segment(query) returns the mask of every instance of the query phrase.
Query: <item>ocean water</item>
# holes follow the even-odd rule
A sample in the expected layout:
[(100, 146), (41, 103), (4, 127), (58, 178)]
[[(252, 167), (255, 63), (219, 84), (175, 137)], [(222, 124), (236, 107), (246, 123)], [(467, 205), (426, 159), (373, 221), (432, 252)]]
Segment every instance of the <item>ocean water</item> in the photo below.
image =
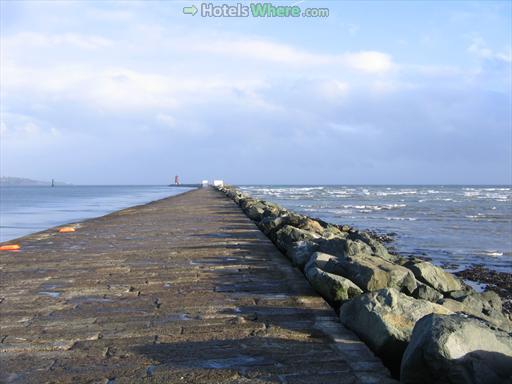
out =
[(0, 190), (0, 241), (6, 241), (51, 227), (63, 224), (100, 216), (124, 208), (145, 203), (181, 193), (191, 189), (162, 186), (60, 186), (53, 188), (45, 186), (40, 187), (2, 186)]
[(512, 273), (512, 188), (508, 186), (241, 186), (242, 190), (255, 197), (274, 202), (292, 210), (336, 224), (346, 224), (362, 229), (367, 229), (384, 234), (392, 233), (395, 241), (390, 244), (400, 255), (412, 255), (429, 258), (436, 264), (444, 266), (451, 270), (463, 269), (470, 265), (483, 264), (490, 269)]

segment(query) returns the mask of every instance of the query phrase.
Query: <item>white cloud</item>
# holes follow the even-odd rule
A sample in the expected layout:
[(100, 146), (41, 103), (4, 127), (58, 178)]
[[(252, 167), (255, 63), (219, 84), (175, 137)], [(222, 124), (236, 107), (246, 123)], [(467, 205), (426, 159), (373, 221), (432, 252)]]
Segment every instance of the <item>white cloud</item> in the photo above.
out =
[(367, 73), (384, 73), (392, 70), (394, 65), (391, 56), (387, 53), (375, 51), (371, 51), (349, 52), (337, 54), (330, 54), (314, 53), (296, 48), (290, 45), (260, 39), (223, 40), (189, 43), (180, 46), (181, 49), (219, 54), (247, 59), (253, 59), (271, 62), (282, 63), (300, 67), (307, 66), (342, 66)]
[(347, 65), (352, 68), (365, 72), (372, 73), (384, 73), (390, 71), (393, 67), (393, 63), (391, 58), (388, 54), (380, 52), (374, 51), (363, 51), (355, 53), (348, 53), (342, 56), (342, 61)]
[(63, 46), (70, 46), (88, 50), (109, 47), (114, 43), (111, 40), (101, 36), (93, 35), (85, 35), (72, 33), (54, 34), (48, 34), (29, 32), (20, 32), (20, 33), (7, 37), (3, 37), (1, 42), (7, 52), (14, 50), (24, 50), (39, 47), (43, 48)]
[(339, 101), (344, 99), (348, 94), (350, 87), (348, 83), (342, 81), (336, 80), (329, 80), (327, 81), (320, 82), (319, 86), (318, 86), (321, 93), (323, 95), (328, 99), (334, 101)]
[(28, 115), (6, 112), (2, 112), (0, 119), (0, 132), (2, 136), (2, 139), (33, 139), (37, 138), (57, 136), (61, 134), (59, 130), (47, 122), (40, 120)]
[(488, 47), (485, 41), (482, 38), (478, 37), (472, 40), (472, 42), (468, 48), (468, 52), (480, 58), (488, 60), (496, 60), (503, 61), (508, 63), (512, 63), (512, 51), (510, 47), (506, 50), (499, 52), (494, 51)]
[(257, 79), (242, 79), (219, 75), (215, 76), (206, 73), (202, 75), (181, 76), (158, 73), (151, 73), (124, 68), (108, 68), (84, 66), (64, 66), (52, 68), (36, 68), (20, 66), (11, 64), (4, 67), (5, 78), (3, 86), (10, 95), (30, 93), (32, 101), (37, 103), (37, 99), (59, 101), (79, 101), (104, 111), (120, 112), (118, 111), (132, 112), (155, 109), (174, 109), (185, 104), (206, 103), (210, 100), (217, 100), (221, 98), (240, 98), (240, 93), (247, 99), (263, 104), (258, 95), (258, 90), (267, 86), (265, 82)]

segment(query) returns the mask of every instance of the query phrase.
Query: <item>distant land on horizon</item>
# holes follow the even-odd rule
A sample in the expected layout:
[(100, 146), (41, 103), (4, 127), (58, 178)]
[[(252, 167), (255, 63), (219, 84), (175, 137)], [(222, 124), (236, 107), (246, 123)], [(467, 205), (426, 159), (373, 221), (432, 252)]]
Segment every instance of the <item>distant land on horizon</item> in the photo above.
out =
[[(17, 177), (6, 177), (2, 176), (0, 179), (0, 186), (51, 186), (51, 180), (49, 181), (32, 180), (32, 179)], [(72, 185), (63, 182), (55, 181), (55, 186), (59, 186)]]

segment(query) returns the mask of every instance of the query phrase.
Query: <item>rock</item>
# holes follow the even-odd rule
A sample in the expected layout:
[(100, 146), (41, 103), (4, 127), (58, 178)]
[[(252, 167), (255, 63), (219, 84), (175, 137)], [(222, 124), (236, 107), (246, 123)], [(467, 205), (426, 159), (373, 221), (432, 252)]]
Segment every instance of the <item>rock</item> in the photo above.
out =
[(425, 261), (412, 260), (405, 263), (404, 266), (412, 271), (418, 280), (430, 286), (441, 293), (446, 293), (453, 291), (461, 290), (463, 287), (462, 283), (453, 275), (443, 270), (443, 269)]
[(458, 296), (457, 300), (446, 298), (438, 302), (441, 303), (440, 304), (454, 312), (462, 312), (477, 317), (486, 321), (503, 330), (508, 332), (512, 331), (512, 323), (508, 317), (501, 310), (501, 299), (496, 294), (488, 292), (482, 293), (470, 292), (463, 296)]
[(263, 202), (260, 201), (252, 203), (246, 204), (246, 209), (245, 207), (244, 211), (248, 217), (252, 220), (256, 221), (260, 221), (263, 217), (266, 211), (267, 207)]
[(278, 230), (276, 234), (276, 244), (281, 251), (285, 252), (293, 245), (291, 244), (300, 240), (311, 240), (316, 239), (320, 237), (318, 234), (297, 228), (290, 225), (286, 225)]
[(245, 211), (249, 205), (251, 205), (257, 202), (258, 201), (250, 197), (242, 197), (239, 202), (239, 206)]
[(277, 231), (289, 223), (289, 219), (288, 216), (283, 216), (273, 217), (269, 216), (264, 218), (258, 223), (258, 227), (262, 230), (262, 232), (274, 241), (275, 241), (275, 235)]
[(345, 255), (347, 256), (372, 255), (372, 250), (370, 246), (361, 240), (347, 240), (346, 242), (345, 251)]
[(327, 264), (331, 263), (335, 263), (339, 262), (339, 258), (336, 256), (329, 254), (321, 252), (315, 252), (310, 258), (308, 262), (305, 267), (306, 268), (310, 267), (310, 265), (312, 265), (320, 269), (325, 271), (326, 269)]
[(307, 268), (305, 268), (305, 275), (313, 288), (330, 303), (336, 306), (343, 302), (363, 293), (362, 290), (349, 280), (339, 276), (322, 271), (322, 270), (314, 265), (314, 263), (309, 263)]
[(292, 212), (288, 212), (287, 217), (288, 215), (290, 225), (299, 228), (305, 223), (306, 219), (308, 219), (306, 216), (302, 215)]
[(398, 261), (399, 257), (394, 255), (391, 255), (383, 244), (374, 238), (368, 232), (364, 232), (359, 235), (364, 242), (370, 246), (373, 255), (383, 258), (385, 260), (395, 263)]
[(378, 257), (366, 256), (358, 256), (360, 257), (339, 258), (333, 259), (322, 268), (324, 271), (342, 276), (349, 279), (361, 288), (364, 292), (373, 291), (385, 288), (395, 288), (408, 294), (412, 294), (416, 288), (416, 281), (411, 271), (406, 268), (391, 263)]
[(315, 242), (308, 240), (301, 240), (294, 243), (288, 248), (286, 256), (292, 260), (293, 264), (303, 269), (313, 253), (317, 251), (319, 246)]
[(284, 214), (286, 211), (276, 204), (269, 202), (264, 201), (265, 207), (265, 216), (271, 216), (276, 217)]
[(401, 365), (401, 382), (408, 384), (448, 383), (453, 384), (501, 384), (512, 382), (512, 339), (509, 334), (495, 330), (488, 324), (482, 321), (457, 314), (447, 316), (431, 314), (418, 321), (415, 327), (409, 344), (404, 354)]
[(339, 238), (346, 238), (347, 234), (334, 225), (328, 224), (329, 225), (325, 226), (322, 234), (322, 237), (328, 240), (330, 239)]
[(347, 240), (342, 237), (337, 237), (330, 239), (326, 239), (322, 237), (316, 241), (319, 246), (319, 251), (333, 255), (341, 257), (345, 257), (345, 252)]
[(417, 299), (421, 299), (429, 301), (434, 302), (434, 303), (442, 299), (443, 299), (443, 295), (439, 292), (427, 285), (423, 283), (419, 282), (417, 282), (417, 287), (412, 294), (413, 297)]
[(320, 235), (322, 235), (325, 229), (324, 228), (318, 221), (309, 218), (304, 216), (299, 221), (295, 226), (301, 229), (316, 233)]
[(472, 289), (468, 290), (463, 288), (462, 290), (458, 290), (449, 292), (446, 294), (446, 297), (449, 298), (456, 300), (460, 300), (467, 296), (470, 291), (475, 291)]
[(415, 324), (419, 319), (431, 313), (451, 314), (451, 312), (443, 307), (425, 300), (418, 300), (401, 293), (393, 287), (361, 295), (356, 297), (342, 305), (340, 309), (340, 321), (346, 326), (357, 334), (364, 341), (369, 345), (372, 350), (392, 366), (398, 366), (403, 352), (407, 346)]

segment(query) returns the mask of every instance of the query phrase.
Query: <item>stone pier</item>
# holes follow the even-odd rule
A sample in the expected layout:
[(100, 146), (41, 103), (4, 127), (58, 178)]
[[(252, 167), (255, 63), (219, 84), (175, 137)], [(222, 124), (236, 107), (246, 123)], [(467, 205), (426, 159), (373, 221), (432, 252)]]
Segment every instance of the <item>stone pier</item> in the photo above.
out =
[(22, 245), (20, 251), (0, 252), (0, 383), (339, 383), (394, 383), (380, 362), (356, 336), (340, 324), (334, 311), (312, 289), (300, 271), (291, 264), (230, 199), (212, 188), (204, 188), (72, 225), (76, 232), (60, 233), (54, 228), (9, 242)]

